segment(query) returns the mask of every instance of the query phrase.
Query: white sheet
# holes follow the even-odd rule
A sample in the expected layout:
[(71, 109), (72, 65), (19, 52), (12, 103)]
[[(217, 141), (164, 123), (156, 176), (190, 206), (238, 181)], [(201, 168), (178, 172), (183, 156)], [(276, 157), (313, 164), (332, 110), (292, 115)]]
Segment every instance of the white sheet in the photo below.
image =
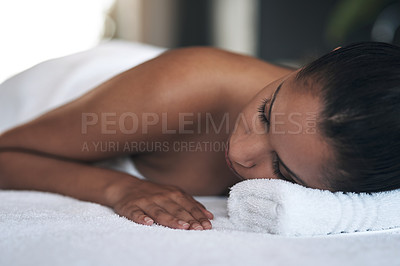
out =
[(165, 266), (188, 265), (307, 265), (400, 265), (400, 230), (391, 230), (380, 232), (370, 232), (332, 235), (321, 237), (287, 237), (258, 233), (250, 233), (233, 230), (227, 219), (226, 198), (212, 197), (195, 197), (214, 213), (213, 229), (208, 231), (189, 231), (170, 229), (159, 225), (147, 226), (134, 223), (113, 213), (111, 209), (97, 204), (79, 201), (71, 198), (49, 193), (22, 191), (0, 191), (0, 265), (37, 265), (46, 266), (63, 265), (67, 266), (74, 265), (161, 265)]
[(109, 41), (87, 51), (43, 62), (33, 67), (14, 76), (0, 84), (0, 133), (9, 128), (29, 120), (47, 111), (74, 99), (114, 76), (162, 53), (166, 49), (137, 43), (131, 43), (123, 41)]

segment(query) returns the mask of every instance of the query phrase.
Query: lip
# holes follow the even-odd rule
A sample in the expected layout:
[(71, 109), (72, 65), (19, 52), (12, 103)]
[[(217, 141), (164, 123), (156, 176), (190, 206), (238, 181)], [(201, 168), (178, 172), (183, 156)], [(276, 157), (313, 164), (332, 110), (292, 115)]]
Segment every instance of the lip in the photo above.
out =
[(244, 178), (236, 172), (236, 171), (233, 167), (231, 160), (229, 158), (229, 147), (230, 137), (227, 142), (227, 148), (225, 152), (225, 158), (228, 166), (231, 171), (238, 177), (242, 180), (245, 180), (245, 178)]

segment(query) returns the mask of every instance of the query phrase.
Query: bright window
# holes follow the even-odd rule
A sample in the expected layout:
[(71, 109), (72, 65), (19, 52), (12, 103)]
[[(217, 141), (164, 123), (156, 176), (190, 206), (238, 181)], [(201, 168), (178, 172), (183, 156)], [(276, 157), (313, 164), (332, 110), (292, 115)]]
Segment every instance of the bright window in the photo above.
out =
[(62, 56), (90, 48), (96, 45), (102, 38), (106, 14), (114, 1), (112, 0), (0, 0), (0, 83), (9, 77), (40, 62), (48, 59)]

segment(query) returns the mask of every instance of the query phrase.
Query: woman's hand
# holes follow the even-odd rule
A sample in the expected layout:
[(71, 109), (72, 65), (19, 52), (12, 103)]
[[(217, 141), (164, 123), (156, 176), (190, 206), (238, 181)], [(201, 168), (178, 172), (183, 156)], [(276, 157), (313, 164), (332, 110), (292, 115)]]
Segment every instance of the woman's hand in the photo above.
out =
[(114, 191), (112, 207), (116, 213), (125, 217), (137, 223), (147, 225), (151, 225), (155, 222), (161, 225), (176, 229), (192, 229), (196, 230), (211, 229), (211, 224), (209, 219), (213, 219), (213, 215), (200, 203), (195, 200), (189, 195), (179, 188), (174, 186), (157, 184), (149, 181), (141, 180), (136, 180), (130, 184), (119, 184), (119, 188)]

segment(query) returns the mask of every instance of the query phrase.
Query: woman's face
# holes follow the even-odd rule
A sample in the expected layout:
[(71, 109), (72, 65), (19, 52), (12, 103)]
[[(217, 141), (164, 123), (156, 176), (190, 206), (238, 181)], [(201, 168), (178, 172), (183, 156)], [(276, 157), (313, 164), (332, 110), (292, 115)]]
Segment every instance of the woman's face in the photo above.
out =
[(300, 84), (296, 84), (295, 78), (296, 72), (289, 75), (270, 84), (261, 90), (248, 104), (239, 115), (236, 123), (236, 127), (228, 140), (227, 160), (228, 164), (234, 172), (244, 179), (263, 178), (284, 179), (307, 187), (323, 189), (329, 189), (328, 182), (324, 182), (322, 169), (325, 162), (328, 162), (331, 157), (330, 148), (323, 140), (317, 129), (317, 116), (321, 108), (318, 97), (314, 97), (310, 94), (302, 92), (299, 88)]

